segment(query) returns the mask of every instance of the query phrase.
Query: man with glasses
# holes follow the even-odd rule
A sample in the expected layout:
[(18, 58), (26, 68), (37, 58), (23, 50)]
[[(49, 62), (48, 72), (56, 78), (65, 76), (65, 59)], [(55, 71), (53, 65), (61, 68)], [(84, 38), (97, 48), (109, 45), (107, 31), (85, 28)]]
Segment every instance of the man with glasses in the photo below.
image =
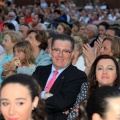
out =
[(16, 19), (16, 14), (13, 12), (9, 12), (8, 15), (8, 21), (6, 22), (11, 23), (15, 26), (15, 30), (18, 31), (19, 29), (19, 25), (15, 19)]
[(78, 94), (82, 83), (86, 81), (87, 78), (86, 77), (85, 73), (79, 70), (71, 64), (72, 56), (73, 58), (74, 41), (72, 37), (64, 34), (60, 35), (59, 34), (53, 38), (51, 45), (51, 54), (53, 63), (52, 65), (44, 66), (45, 67), (41, 66), (37, 67), (37, 68), (33, 74), (33, 76), (38, 82), (42, 89), (42, 91), (40, 96), (44, 101), (45, 99), (46, 106), (48, 113), (48, 120), (67, 120), (67, 115), (63, 114), (63, 112), (71, 108), (73, 105), (76, 99), (77, 95)]

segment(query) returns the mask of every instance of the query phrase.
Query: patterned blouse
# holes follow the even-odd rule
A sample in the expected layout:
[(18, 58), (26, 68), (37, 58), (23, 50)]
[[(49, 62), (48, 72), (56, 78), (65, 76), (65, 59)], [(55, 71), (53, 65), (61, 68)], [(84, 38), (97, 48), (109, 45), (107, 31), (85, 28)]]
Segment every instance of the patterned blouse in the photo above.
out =
[(85, 99), (87, 98), (88, 84), (88, 82), (86, 82), (82, 84), (81, 88), (76, 100), (75, 104), (73, 105), (73, 109), (72, 110), (69, 114), (67, 120), (74, 120), (76, 116), (76, 111), (75, 110), (78, 105), (79, 107), (80, 102)]

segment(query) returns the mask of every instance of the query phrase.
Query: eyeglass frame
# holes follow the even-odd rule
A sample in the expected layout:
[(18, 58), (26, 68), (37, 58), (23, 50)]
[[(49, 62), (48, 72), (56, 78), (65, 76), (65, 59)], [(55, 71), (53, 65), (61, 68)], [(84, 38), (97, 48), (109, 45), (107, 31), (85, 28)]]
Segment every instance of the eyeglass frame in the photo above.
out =
[[(64, 55), (68, 54), (69, 52), (69, 54), (72, 53), (72, 49), (71, 51), (69, 50), (61, 50), (58, 48), (52, 48), (51, 50), (55, 52), (58, 54), (62, 53)], [(59, 53), (57, 53), (57, 52), (58, 52)]]

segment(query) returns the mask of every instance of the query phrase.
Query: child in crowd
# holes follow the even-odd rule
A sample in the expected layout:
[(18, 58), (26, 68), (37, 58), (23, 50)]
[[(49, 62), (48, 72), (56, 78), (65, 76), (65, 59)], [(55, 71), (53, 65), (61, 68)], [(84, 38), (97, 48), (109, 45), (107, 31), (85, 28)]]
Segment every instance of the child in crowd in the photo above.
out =
[[(13, 48), (14, 56), (12, 60), (4, 65), (6, 71), (6, 66), (8, 69), (10, 63), (11, 64), (15, 64), (17, 69), (18, 65), (20, 67), (25, 67), (29, 69), (35, 69), (35, 65), (33, 64), (34, 60), (34, 58), (31, 46), (29, 42), (27, 41), (23, 41), (16, 43)], [(10, 68), (7, 70), (7, 74), (6, 75), (8, 76), (14, 73), (16, 73), (15, 69), (14, 71), (9, 70), (11, 69)], [(5, 71), (4, 72), (5, 74)]]

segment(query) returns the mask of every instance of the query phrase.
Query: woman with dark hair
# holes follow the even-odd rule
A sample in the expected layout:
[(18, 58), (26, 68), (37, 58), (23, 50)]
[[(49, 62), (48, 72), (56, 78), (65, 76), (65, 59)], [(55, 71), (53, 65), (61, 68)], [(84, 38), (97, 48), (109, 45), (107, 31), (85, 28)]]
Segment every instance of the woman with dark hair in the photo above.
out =
[(34, 79), (30, 76), (23, 74), (15, 74), (7, 78), (2, 82), (0, 90), (0, 106), (1, 110), (0, 117), (1, 120), (21, 120), (46, 120), (46, 111), (44, 102), (39, 98), (40, 92), (41, 94), (41, 89), (40, 87)]
[(73, 36), (74, 34), (79, 32), (79, 28), (81, 27), (81, 23), (79, 22), (75, 22), (76, 23), (73, 23), (72, 28), (72, 32)]
[(102, 86), (104, 87), (97, 88), (90, 96), (88, 100), (89, 101), (84, 101), (80, 104), (80, 108), (79, 109), (78, 114), (75, 120), (115, 120), (119, 119), (120, 109), (120, 90), (117, 88), (109, 86)]
[(99, 35), (106, 35), (106, 32), (109, 27), (110, 26), (108, 22), (102, 21), (104, 22), (99, 23), (98, 27), (99, 31)]
[(96, 88), (107, 85), (108, 86), (120, 86), (119, 73), (119, 67), (117, 62), (116, 59), (111, 56), (107, 55), (101, 55), (97, 57), (92, 66), (90, 71), (89, 78), (88, 82), (82, 84), (81, 89), (81, 90), (78, 95), (75, 103), (72, 110), (68, 116), (68, 120), (74, 120), (74, 119), (76, 115), (76, 111), (75, 111), (78, 107), (81, 101), (87, 98)]

